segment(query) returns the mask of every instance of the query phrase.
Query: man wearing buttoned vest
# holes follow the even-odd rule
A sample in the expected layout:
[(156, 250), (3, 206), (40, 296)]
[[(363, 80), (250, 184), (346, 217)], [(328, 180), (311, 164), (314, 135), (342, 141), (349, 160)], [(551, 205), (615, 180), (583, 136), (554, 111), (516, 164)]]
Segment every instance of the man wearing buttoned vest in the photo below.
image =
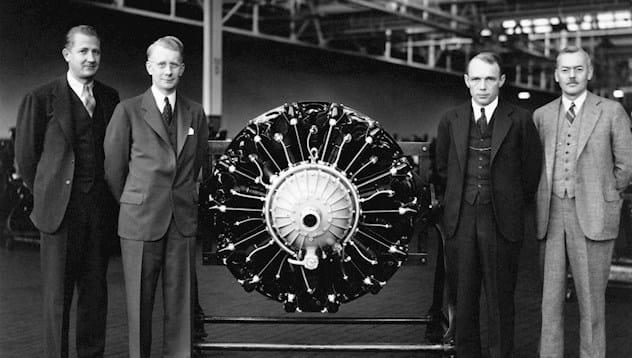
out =
[(151, 349), (151, 320), (158, 277), (162, 274), (164, 321), (163, 357), (187, 358), (191, 356), (192, 331), (192, 301), (195, 240), (197, 229), (197, 180), (202, 166), (206, 164), (208, 129), (206, 119), (201, 105), (186, 98), (175, 90), (184, 71), (183, 46), (177, 37), (167, 36), (159, 39), (148, 47), (146, 69), (152, 80), (152, 85), (145, 93), (121, 102), (116, 108), (106, 132), (105, 145), (105, 165), (107, 182), (120, 205), (118, 233), (120, 238), (126, 290), (129, 331), (129, 357), (149, 357)]
[(593, 72), (590, 57), (582, 48), (568, 47), (559, 52), (555, 74), (555, 78), (563, 92), (561, 97), (537, 109), (533, 117), (543, 144), (545, 158), (536, 198), (537, 238), (541, 239), (540, 252), (543, 275), (542, 322), (540, 349), (540, 357), (564, 357), (564, 304), (568, 262), (573, 276), (580, 314), (580, 358), (605, 358), (605, 294), (614, 242), (618, 233), (622, 199), (620, 194), (628, 186), (632, 173), (632, 137), (629, 118), (620, 103), (594, 95), (586, 89)]
[[(492, 53), (483, 52), (470, 59), (464, 79), (472, 100), (444, 113), (439, 125), (436, 148), (436, 163), (439, 176), (445, 181), (443, 226), (445, 234), (446, 275), (450, 305), (456, 304), (456, 314), (451, 319), (450, 332), (455, 332), (457, 357), (511, 357), (513, 349), (514, 327), (514, 296), (518, 258), (524, 234), (525, 203), (534, 197), (541, 164), (541, 149), (536, 130), (528, 112), (499, 98), (498, 93), (505, 80), (499, 57)], [(481, 288), (483, 285), (487, 303), (488, 351), (482, 352), (480, 339), (479, 308)]]
[(69, 313), (75, 285), (77, 289), (76, 349), (78, 357), (103, 357), (105, 344), (107, 301), (107, 287), (106, 278), (109, 244), (115, 237), (116, 202), (108, 190), (104, 175), (103, 140), (107, 124), (119, 99), (117, 91), (95, 80), (101, 57), (100, 41), (93, 27), (82, 25), (71, 28), (66, 35), (66, 44), (62, 52), (69, 69), (66, 75), (36, 89), (26, 95), (19, 109), (16, 128), (16, 165), (24, 183), (33, 193), (34, 202), (31, 219), (41, 233), (40, 247), (44, 309), (43, 322), (45, 335), (43, 345), (46, 357), (68, 357), (68, 342)]

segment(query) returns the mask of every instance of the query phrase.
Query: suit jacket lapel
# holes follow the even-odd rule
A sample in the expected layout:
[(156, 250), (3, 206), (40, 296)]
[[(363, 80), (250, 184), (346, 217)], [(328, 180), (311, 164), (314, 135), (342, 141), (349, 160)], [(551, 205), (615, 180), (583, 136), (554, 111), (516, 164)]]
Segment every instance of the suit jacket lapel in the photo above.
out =
[(141, 106), (144, 112), (143, 114), (143, 118), (149, 125), (158, 135), (161, 138), (170, 146), (171, 146), (168, 134), (160, 113), (150, 88), (144, 93)]
[(468, 138), (472, 113), (471, 104), (469, 103), (460, 107), (456, 112), (457, 117), (455, 119), (453, 134), (456, 148), (457, 156), (461, 170), (465, 172), (465, 167), (468, 144)]
[(512, 121), (510, 120), (510, 116), (513, 111), (511, 108), (502, 101), (500, 101), (493, 115), (493, 119), (494, 121), (492, 133), (491, 151), (491, 155), (490, 162), (494, 163), (493, 162), (498, 150), (502, 143), (512, 124)]
[(542, 125), (543, 127), (539, 132), (547, 135), (540, 137), (544, 138), (542, 145), (544, 146), (546, 174), (548, 183), (552, 183), (552, 177), (555, 158), (556, 147), (559, 125), (558, 121), (560, 117), (561, 101), (561, 97), (555, 100), (548, 105), (543, 113), (544, 116)]
[(67, 82), (66, 74), (57, 81), (57, 87), (53, 93), (54, 97), (52, 100), (53, 116), (59, 123), (66, 138), (71, 147), (74, 145), (73, 138), (74, 138), (73, 131), (73, 127), (70, 102), (71, 90)]
[[(110, 118), (105, 118), (108, 117), (104, 115), (104, 109), (110, 107), (109, 100), (105, 95), (104, 97), (102, 90), (103, 90), (102, 86), (99, 81), (94, 81), (93, 93), (96, 103), (95, 109), (95, 114), (92, 118), (102, 118), (102, 120), (106, 124), (109, 122)], [(101, 116), (96, 115), (97, 111)]]
[(181, 152), (188, 137), (188, 132), (191, 127), (192, 119), (189, 109), (189, 105), (187, 101), (180, 96), (178, 96), (176, 102), (176, 109), (177, 131), (178, 135), (177, 144), (177, 157), (179, 157)]
[(600, 117), (601, 113), (599, 109), (598, 104), (600, 101), (598, 97), (589, 92), (588, 93), (583, 106), (580, 123), (577, 152), (577, 157), (578, 159), (585, 146), (596, 124)]

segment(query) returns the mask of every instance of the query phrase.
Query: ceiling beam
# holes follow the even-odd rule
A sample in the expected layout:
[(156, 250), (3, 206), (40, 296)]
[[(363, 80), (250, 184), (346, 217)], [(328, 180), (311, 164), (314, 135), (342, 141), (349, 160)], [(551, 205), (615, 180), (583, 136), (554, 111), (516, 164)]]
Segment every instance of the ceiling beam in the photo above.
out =
[(571, 5), (567, 4), (561, 4), (555, 1), (544, 3), (539, 2), (531, 3), (519, 3), (512, 5), (504, 5), (503, 7), (487, 6), (483, 6), (480, 8), (485, 14), (488, 21), (494, 21), (512, 19), (544, 17), (551, 17), (555, 16), (562, 17), (605, 11), (625, 10), (630, 9), (630, 3), (619, 1), (605, 1)]
[[(466, 37), (478, 37), (479, 30), (472, 25), (469, 25), (465, 28), (454, 27), (450, 25), (432, 21), (423, 16), (415, 15), (403, 7), (404, 11), (401, 11), (388, 7), (389, 2), (361, 0), (347, 0), (348, 2), (360, 5), (392, 15), (411, 20), (416, 23), (425, 25), (436, 29)], [(433, 9), (433, 13), (436, 14), (441, 13), (441, 17), (446, 20), (454, 21), (458, 21), (459, 17), (448, 14), (439, 10)], [(420, 10), (419, 6), (413, 8)]]
[(632, 28), (618, 28), (616, 29), (590, 30), (585, 30), (569, 32), (556, 32), (545, 34), (529, 34), (527, 38), (531, 41), (535, 41), (544, 40), (548, 37), (550, 39), (559, 39), (565, 37), (568, 39), (571, 39), (579, 37), (585, 38), (598, 37), (621, 37), (632, 36)]

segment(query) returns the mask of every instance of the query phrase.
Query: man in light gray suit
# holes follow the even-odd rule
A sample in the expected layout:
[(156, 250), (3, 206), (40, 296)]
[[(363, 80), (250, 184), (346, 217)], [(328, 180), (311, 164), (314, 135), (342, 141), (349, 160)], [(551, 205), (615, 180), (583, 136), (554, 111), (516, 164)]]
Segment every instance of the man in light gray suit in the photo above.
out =
[(580, 338), (579, 357), (584, 358), (605, 358), (605, 295), (614, 243), (618, 233), (622, 199), (620, 194), (628, 186), (632, 173), (632, 137), (629, 118), (619, 103), (593, 94), (586, 89), (593, 72), (590, 57), (582, 48), (569, 47), (560, 51), (554, 76), (562, 91), (561, 97), (541, 107), (534, 112), (534, 120), (543, 145), (545, 159), (536, 199), (537, 236), (541, 241), (540, 250), (543, 273), (542, 320), (540, 344), (540, 357), (564, 357), (564, 304), (568, 261), (573, 276), (580, 312)]
[(147, 48), (146, 70), (152, 79), (152, 86), (144, 93), (121, 102), (114, 111), (105, 135), (105, 175), (114, 196), (120, 203), (118, 231), (120, 238), (127, 299), (129, 334), (129, 358), (150, 358), (152, 336), (152, 315), (158, 279), (162, 274), (163, 311), (163, 341), (162, 358), (187, 358), (191, 356), (193, 297), (194, 292), (195, 238), (197, 231), (198, 194), (196, 181), (202, 167), (208, 165), (207, 150), (208, 128), (202, 106), (180, 94), (177, 87), (184, 70), (184, 46), (177, 37), (167, 36), (159, 39)]

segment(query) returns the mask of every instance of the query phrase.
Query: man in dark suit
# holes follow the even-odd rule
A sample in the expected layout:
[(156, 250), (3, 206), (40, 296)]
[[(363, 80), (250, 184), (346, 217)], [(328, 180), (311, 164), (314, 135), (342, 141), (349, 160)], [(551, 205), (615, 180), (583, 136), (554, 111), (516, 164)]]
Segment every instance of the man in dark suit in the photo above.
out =
[(107, 124), (119, 99), (118, 92), (94, 79), (100, 64), (100, 40), (94, 28), (82, 24), (69, 30), (62, 53), (69, 67), (67, 74), (28, 93), (22, 102), (18, 111), (15, 154), (18, 171), (27, 187), (33, 192), (34, 204), (31, 219), (41, 233), (41, 267), (43, 276), (45, 348), (47, 357), (67, 357), (69, 314), (75, 284), (78, 292), (76, 334), (77, 356), (82, 357), (103, 357), (105, 342), (107, 304), (106, 274), (108, 261), (107, 251), (115, 223), (116, 204), (108, 190), (104, 177), (104, 161), (103, 140)]
[(166, 36), (159, 39), (147, 48), (146, 69), (152, 79), (152, 86), (145, 93), (122, 102), (118, 105), (108, 126), (105, 141), (105, 164), (107, 180), (115, 197), (120, 203), (118, 234), (121, 238), (121, 247), (127, 296), (130, 357), (149, 357), (150, 352), (153, 302), (158, 279), (161, 273), (164, 302), (164, 330), (163, 357), (190, 357), (192, 336), (192, 301), (195, 242), (197, 227), (197, 180), (202, 166), (206, 164), (208, 129), (202, 106), (175, 92), (184, 70), (182, 42), (173, 36)]
[[(541, 147), (535, 127), (527, 111), (498, 98), (499, 89), (506, 82), (499, 57), (495, 54), (484, 51), (470, 60), (464, 79), (472, 100), (448, 111), (443, 115), (438, 128), (436, 159), (438, 174), (446, 183), (443, 223), (444, 227), (449, 298), (452, 303), (456, 302), (456, 317), (451, 329), (455, 328), (457, 353), (458, 357), (511, 357), (513, 348), (514, 324), (514, 294), (519, 253), (524, 235), (525, 202), (533, 199), (539, 178), (541, 163)], [(481, 283), (484, 287), (488, 316), (488, 354), (481, 353), (479, 314)]]

